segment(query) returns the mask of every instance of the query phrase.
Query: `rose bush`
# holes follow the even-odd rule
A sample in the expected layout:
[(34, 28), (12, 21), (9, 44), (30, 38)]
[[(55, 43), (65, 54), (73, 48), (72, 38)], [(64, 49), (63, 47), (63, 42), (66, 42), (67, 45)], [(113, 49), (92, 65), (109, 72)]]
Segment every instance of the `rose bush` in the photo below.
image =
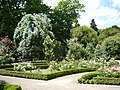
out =
[(13, 43), (8, 37), (9, 36), (3, 36), (5, 37), (0, 37), (0, 64), (5, 64), (11, 61), (11, 60), (15, 60), (14, 59), (13, 57), (16, 49), (16, 47)]

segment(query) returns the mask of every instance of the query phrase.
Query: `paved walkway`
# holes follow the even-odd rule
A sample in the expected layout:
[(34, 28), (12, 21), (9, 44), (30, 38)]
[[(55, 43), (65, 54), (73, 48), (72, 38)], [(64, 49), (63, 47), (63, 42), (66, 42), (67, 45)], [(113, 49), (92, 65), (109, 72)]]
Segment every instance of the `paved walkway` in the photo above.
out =
[(78, 73), (80, 74), (75, 74), (62, 77), (47, 81), (40, 80), (28, 79), (20, 78), (5, 76), (1, 76), (0, 74), (0, 80), (7, 82), (7, 83), (20, 85), (22, 88), (22, 90), (120, 90), (120, 86), (116, 86), (104, 85), (95, 85), (83, 84), (79, 84), (77, 81), (77, 79), (81, 77), (83, 75), (87, 73)]

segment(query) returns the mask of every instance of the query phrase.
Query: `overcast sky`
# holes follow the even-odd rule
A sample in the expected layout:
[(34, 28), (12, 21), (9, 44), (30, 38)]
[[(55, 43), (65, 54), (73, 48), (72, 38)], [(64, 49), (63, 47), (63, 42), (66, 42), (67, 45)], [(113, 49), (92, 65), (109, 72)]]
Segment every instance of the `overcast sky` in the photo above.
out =
[[(80, 25), (85, 25), (90, 26), (91, 19), (95, 19), (95, 21), (97, 25), (98, 28), (104, 28), (109, 27), (113, 25), (118, 25), (120, 28), (120, 0), (80, 0), (80, 4), (81, 3), (85, 5), (85, 9), (84, 7), (85, 12), (84, 13), (80, 13), (81, 17), (79, 20)], [(56, 6), (59, 1), (62, 1), (60, 0), (44, 0), (44, 4), (45, 3), (50, 6)]]

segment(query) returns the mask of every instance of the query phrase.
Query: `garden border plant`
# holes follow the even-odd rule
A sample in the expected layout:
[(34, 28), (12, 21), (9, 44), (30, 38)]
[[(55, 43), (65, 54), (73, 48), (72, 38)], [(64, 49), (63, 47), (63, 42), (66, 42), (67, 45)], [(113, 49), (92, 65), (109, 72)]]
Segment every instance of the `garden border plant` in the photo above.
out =
[(98, 72), (93, 72), (91, 73), (83, 75), (81, 78), (78, 78), (78, 82), (80, 83), (87, 84), (99, 84), (112, 85), (120, 85), (120, 74), (115, 75), (117, 76), (111, 77), (106, 77), (100, 76), (100, 73)]
[(22, 90), (21, 86), (9, 84), (4, 83), (0, 83), (0, 90)]
[(0, 69), (0, 75), (10, 76), (17, 77), (26, 78), (33, 79), (44, 80), (48, 80), (63, 76), (73, 74), (85, 72), (94, 71), (97, 69), (95, 68), (82, 68), (80, 69), (72, 69), (60, 71), (50, 73), (46, 74), (31, 73), (25, 72), (11, 71), (3, 69)]

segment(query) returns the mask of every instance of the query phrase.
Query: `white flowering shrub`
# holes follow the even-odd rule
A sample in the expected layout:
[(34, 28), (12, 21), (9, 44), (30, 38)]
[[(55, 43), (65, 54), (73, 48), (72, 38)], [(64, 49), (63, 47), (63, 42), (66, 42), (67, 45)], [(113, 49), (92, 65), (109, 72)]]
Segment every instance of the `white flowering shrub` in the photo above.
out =
[(39, 58), (43, 56), (44, 55), (43, 50), (43, 42), (47, 35), (49, 35), (49, 34), (53, 36), (52, 32), (48, 31), (51, 29), (50, 21), (47, 17), (46, 15), (42, 14), (37, 14), (31, 15), (33, 14), (28, 14), (24, 16), (18, 24), (18, 25), (15, 30), (14, 35), (14, 41), (17, 47), (17, 52), (21, 53), (22, 57), (22, 58), (26, 58), (30, 57), (31, 58), (35, 57), (39, 57)]
[(55, 46), (54, 42), (55, 41), (51, 39), (50, 36), (47, 36), (44, 41), (43, 44), (45, 48), (45, 58), (48, 60), (54, 60), (55, 58), (55, 56), (53, 50)]
[(36, 66), (33, 66), (33, 65), (29, 63), (25, 65), (20, 64), (16, 65), (14, 65), (14, 70), (19, 71), (23, 71), (36, 69)]
[(66, 58), (68, 61), (70, 59), (75, 60), (84, 59), (86, 55), (86, 52), (83, 46), (81, 45), (83, 44), (79, 44), (78, 40), (77, 42), (78, 38), (72, 38), (74, 39), (70, 39), (68, 42), (68, 50)]
[(60, 50), (61, 44), (60, 42), (55, 40), (55, 39), (50, 38), (49, 34), (45, 39), (43, 43), (45, 50), (45, 59), (50, 61), (53, 60), (60, 58), (59, 57)]
[(82, 68), (99, 68), (102, 64), (103, 66), (103, 62), (97, 62), (93, 60), (88, 60), (90, 61), (86, 60), (64, 60), (60, 62), (52, 61), (50, 62), (49, 67), (50, 68), (48, 68), (50, 72), (52, 72), (64, 70), (72, 69), (76, 69), (79, 68), (77, 69)]

